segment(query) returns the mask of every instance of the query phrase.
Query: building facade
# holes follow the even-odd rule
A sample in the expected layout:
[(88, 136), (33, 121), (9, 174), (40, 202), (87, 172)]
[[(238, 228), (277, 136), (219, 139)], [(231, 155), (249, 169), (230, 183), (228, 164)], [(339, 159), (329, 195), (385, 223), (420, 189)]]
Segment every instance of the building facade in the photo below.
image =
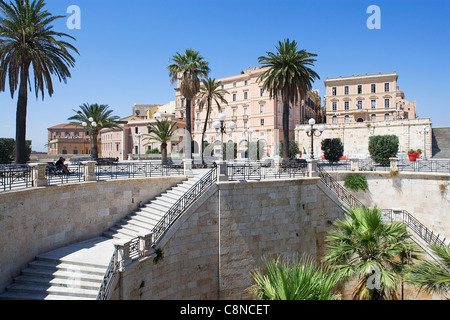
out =
[(361, 75), (347, 77), (329, 78), (325, 81), (326, 93), (325, 99), (326, 122), (331, 124), (362, 122), (368, 122), (387, 121), (403, 119), (416, 119), (416, 102), (405, 100), (405, 96), (404, 92), (400, 90), (397, 84), (398, 76), (396, 72), (383, 74)]
[[(264, 147), (264, 156), (279, 154), (275, 147), (283, 137), (282, 112), (283, 104), (280, 96), (270, 98), (269, 92), (263, 89), (263, 83), (256, 80), (267, 68), (254, 67), (243, 70), (240, 74), (215, 80), (222, 82), (222, 88), (228, 92), (225, 96), (226, 104), (221, 105), (222, 112), (226, 115), (226, 123), (232, 121), (236, 123), (236, 129), (232, 131), (227, 129), (223, 139), (224, 143), (229, 142), (235, 143), (237, 147), (237, 158), (245, 158), (248, 142), (260, 142)], [(291, 140), (295, 136), (295, 126), (305, 122), (312, 116), (318, 113), (317, 109), (321, 110), (319, 93), (315, 91), (309, 93), (306, 102), (301, 99), (297, 105), (290, 107), (289, 129)], [(191, 102), (192, 136), (194, 143), (194, 154), (199, 154), (201, 145), (203, 128), (206, 116), (206, 107), (200, 110), (200, 99), (197, 95)], [(220, 143), (221, 138), (213, 127), (213, 123), (218, 120), (219, 112), (217, 106), (213, 101), (212, 109), (207, 124), (204, 141), (208, 143)], [(175, 109), (176, 117), (185, 118), (185, 99), (181, 94), (178, 88), (176, 88), (176, 105)]]
[[(66, 124), (61, 124), (48, 128), (48, 155), (63, 155), (67, 154), (74, 155), (90, 155), (90, 132), (87, 128)], [(99, 135), (98, 142), (100, 146), (101, 138)], [(99, 154), (101, 154), (100, 147), (99, 149)]]

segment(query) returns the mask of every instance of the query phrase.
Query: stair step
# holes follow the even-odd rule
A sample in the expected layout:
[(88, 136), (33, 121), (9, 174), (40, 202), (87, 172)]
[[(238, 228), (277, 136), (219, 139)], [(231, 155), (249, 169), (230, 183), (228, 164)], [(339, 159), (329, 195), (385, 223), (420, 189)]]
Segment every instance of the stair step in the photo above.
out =
[(150, 230), (153, 228), (154, 224), (146, 221), (142, 221), (142, 219), (137, 219), (136, 216), (133, 216), (133, 218), (130, 216), (121, 220), (121, 224), (129, 224), (140, 228), (144, 230)]
[(166, 213), (167, 209), (165, 208), (157, 208), (150, 205), (140, 208), (139, 214), (140, 213), (141, 213), (148, 216), (151, 215), (151, 216), (162, 217)]
[(11, 291), (6, 291), (0, 295), (0, 300), (95, 300), (95, 298), (87, 297), (82, 297), (65, 295), (59, 294), (37, 293), (21, 292), (15, 291), (9, 292)]
[[(32, 267), (34, 268), (26, 268), (21, 271), (21, 274), (27, 276), (36, 276), (43, 277), (48, 279), (55, 278), (69, 279), (74, 277), (74, 272), (61, 270), (57, 270), (55, 271), (51, 269), (47, 268), (38, 268)], [(87, 281), (102, 281), (104, 277), (106, 271), (102, 274), (95, 274), (83, 273), (78, 275), (82, 280)]]
[(72, 272), (77, 271), (75, 272), (80, 272), (88, 274), (97, 274), (103, 276), (105, 272), (105, 268), (95, 267), (88, 265), (80, 265), (69, 263), (57, 261), (34, 260), (34, 261), (29, 262), (28, 266), (31, 268), (47, 269), (56, 271), (57, 270)]
[(75, 296), (77, 297), (96, 298), (98, 294), (98, 290), (93, 290), (74, 288), (61, 287), (57, 286), (39, 285), (29, 285), (17, 283), (13, 283), (7, 287), (7, 292), (12, 292), (17, 291), (15, 292), (36, 293), (42, 293), (46, 294), (48, 293), (56, 295)]
[(74, 277), (62, 278), (57, 277), (53, 278), (49, 278), (36, 276), (24, 275), (19, 276), (14, 279), (16, 283), (31, 285), (46, 285), (66, 287), (84, 289), (96, 290), (98, 291), (101, 285), (101, 281), (90, 281), (79, 279), (76, 274)]
[(137, 212), (132, 215), (128, 216), (134, 220), (135, 221), (140, 223), (144, 223), (152, 225), (156, 224), (161, 218), (158, 214), (158, 216), (147, 213), (140, 211), (141, 212)]

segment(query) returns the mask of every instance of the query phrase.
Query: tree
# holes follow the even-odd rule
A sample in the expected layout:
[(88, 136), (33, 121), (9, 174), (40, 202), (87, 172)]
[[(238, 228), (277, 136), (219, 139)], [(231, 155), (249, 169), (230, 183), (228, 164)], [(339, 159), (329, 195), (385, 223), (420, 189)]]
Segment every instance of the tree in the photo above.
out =
[(304, 255), (297, 261), (283, 260), (278, 257), (265, 258), (264, 263), (266, 268), (265, 272), (258, 270), (252, 272), (252, 277), (256, 284), (251, 287), (255, 297), (261, 300), (336, 300), (339, 296), (333, 291), (339, 280), (338, 273), (325, 265), (317, 265), (311, 256)]
[(368, 149), (372, 159), (383, 166), (389, 166), (390, 162), (389, 158), (397, 156), (399, 145), (399, 138), (395, 135), (378, 135), (369, 137), (369, 145)]
[(322, 141), (322, 145), (321, 148), (324, 153), (324, 158), (330, 162), (332, 163), (334, 162), (338, 162), (343, 155), (344, 149), (344, 147), (342, 143), (340, 138), (327, 138)]
[(92, 118), (96, 125), (95, 127), (91, 127), (92, 139), (92, 155), (93, 159), (98, 158), (98, 135), (102, 129), (111, 128), (121, 128), (116, 122), (120, 118), (117, 116), (112, 116), (113, 110), (108, 110), (110, 106), (101, 104), (91, 104), (85, 103), (79, 106), (80, 110), (72, 110), (77, 114), (68, 118), (71, 122), (68, 124), (83, 127), (83, 124), (90, 126), (91, 121), (89, 121), (89, 118)]
[[(14, 139), (10, 138), (0, 138), (0, 164), (9, 164), (14, 161), (15, 155), (15, 143)], [(26, 140), (26, 161), (28, 161), (31, 153), (31, 142), (30, 140)]]
[[(294, 159), (299, 152), (299, 149), (297, 144), (294, 140), (290, 140), (289, 143), (288, 158), (290, 159)], [(279, 150), (280, 154), (284, 154), (284, 141), (280, 141), (280, 148)]]
[[(206, 106), (206, 115), (202, 133), (202, 137), (201, 141), (204, 141), (205, 133), (207, 128), (207, 124), (210, 114), (212, 108), (211, 103), (214, 100), (215, 103), (219, 112), (221, 111), (220, 103), (228, 104), (224, 97), (225, 94), (228, 94), (228, 91), (221, 89), (222, 84), (220, 81), (216, 83), (215, 79), (208, 78), (207, 80), (202, 80), (202, 84), (199, 95), (200, 99), (200, 105), (199, 107), (200, 111)], [(204, 149), (202, 147), (201, 154), (202, 164), (203, 162), (203, 153)]]
[[(78, 53), (75, 47), (65, 41), (57, 40), (65, 37), (76, 40), (67, 34), (53, 31), (52, 22), (64, 16), (54, 16), (44, 9), (45, 4), (44, 0), (35, 1), (23, 0), (17, 0), (8, 4), (0, 0), (0, 11), (2, 15), (0, 19), (0, 91), (5, 91), (7, 78), (9, 84), (11, 96), (14, 100), (14, 93), (18, 88), (18, 98), (16, 116), (16, 151), (15, 161), (19, 164), (26, 163), (26, 123), (28, 92), (27, 84), (31, 82), (31, 74), (33, 72), (36, 100), (41, 92), (43, 100), (45, 88), (51, 98), (53, 91), (52, 75), (56, 75), (60, 81), (67, 82), (67, 78), (71, 77), (68, 67), (74, 67), (76, 61), (68, 51), (71, 50)], [(29, 72), (31, 66), (33, 71)]]
[(161, 143), (162, 164), (166, 164), (167, 160), (167, 144), (171, 139), (174, 132), (177, 128), (176, 126), (176, 122), (172, 122), (167, 119), (160, 120), (156, 118), (156, 123), (150, 123), (148, 127), (149, 129), (149, 133), (144, 135), (146, 140), (155, 140)]
[(200, 90), (200, 81), (199, 77), (203, 77), (206, 78), (210, 70), (209, 67), (209, 62), (205, 61), (198, 51), (191, 49), (186, 49), (183, 55), (177, 52), (171, 59), (174, 62), (167, 67), (172, 84), (178, 80), (179, 80), (179, 88), (181, 95), (185, 97), (186, 101), (186, 111), (185, 115), (186, 119), (186, 129), (191, 145), (189, 149), (192, 158), (192, 154), (194, 145), (192, 140), (191, 109), (191, 100), (197, 95)]
[(407, 270), (405, 278), (406, 282), (411, 283), (420, 290), (424, 290), (429, 293), (435, 293), (441, 295), (448, 295), (450, 292), (450, 247), (446, 246), (430, 245), (430, 247), (435, 254), (441, 259), (441, 264), (427, 260), (422, 259), (419, 263), (409, 266)]
[[(258, 77), (258, 81), (263, 81), (263, 90), (269, 90), (270, 98), (275, 97), (280, 93), (283, 103), (283, 137), (284, 145), (289, 145), (289, 112), (290, 104), (295, 105), (301, 97), (306, 97), (307, 90), (311, 90), (315, 78), (320, 79), (317, 73), (308, 66), (313, 66), (317, 55), (303, 50), (298, 50), (296, 41), (291, 41), (288, 39), (281, 42), (280, 40), (276, 48), (278, 53), (267, 52), (267, 56), (262, 56), (258, 58), (260, 64), (264, 67), (269, 67)], [(289, 159), (289, 154), (286, 148), (283, 153), (283, 159)]]
[(358, 282), (353, 292), (353, 298), (363, 300), (383, 300), (388, 298), (397, 299), (397, 285), (401, 278), (401, 274), (404, 267), (402, 257), (409, 256), (413, 259), (417, 259), (418, 247), (410, 240), (410, 236), (406, 230), (406, 225), (399, 222), (386, 223), (382, 221), (380, 209), (375, 208), (359, 207), (350, 209), (345, 220), (338, 220), (334, 223), (337, 229), (330, 232), (327, 237), (327, 247), (323, 261), (331, 264), (339, 272), (341, 280), (346, 281), (356, 278)]

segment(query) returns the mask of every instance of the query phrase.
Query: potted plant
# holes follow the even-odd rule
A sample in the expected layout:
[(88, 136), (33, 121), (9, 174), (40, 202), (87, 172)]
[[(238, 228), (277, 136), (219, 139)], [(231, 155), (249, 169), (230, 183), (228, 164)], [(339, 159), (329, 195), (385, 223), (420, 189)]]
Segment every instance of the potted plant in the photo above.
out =
[(417, 155), (416, 159), (419, 159), (422, 153), (422, 151), (423, 150), (419, 149), (416, 151)]
[(408, 152), (409, 161), (413, 162), (416, 161), (417, 157), (417, 154), (415, 150), (411, 149)]

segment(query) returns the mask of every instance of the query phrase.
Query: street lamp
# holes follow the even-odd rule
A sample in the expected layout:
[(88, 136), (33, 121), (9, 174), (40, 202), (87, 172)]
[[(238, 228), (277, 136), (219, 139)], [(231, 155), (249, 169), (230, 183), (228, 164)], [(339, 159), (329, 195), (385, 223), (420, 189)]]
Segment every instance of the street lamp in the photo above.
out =
[[(213, 128), (218, 132), (220, 128), (221, 134), (221, 147), (222, 153), (221, 151), (222, 162), (224, 161), (223, 142), (223, 135), (225, 132), (226, 126), (225, 124), (226, 116), (223, 112), (218, 116), (219, 120), (214, 122), (213, 124)], [(228, 123), (228, 127), (230, 128), (232, 132), (236, 129), (236, 123), (232, 121)]]
[(247, 129), (244, 128), (243, 132), (244, 138), (246, 133), (247, 133), (247, 161), (250, 162), (250, 147), (251, 137), (254, 131), (250, 126), (251, 125), (247, 125)]
[(85, 127), (89, 126), (90, 144), (90, 157), (91, 161), (93, 159), (92, 148), (92, 128), (97, 126), (97, 124), (91, 116), (88, 120), (89, 122), (89, 124), (85, 122), (82, 123), (83, 127)]
[(311, 159), (314, 159), (314, 149), (313, 140), (314, 136), (318, 136), (317, 137), (321, 136), (323, 132), (325, 129), (324, 125), (319, 125), (318, 128), (316, 128), (314, 127), (315, 123), (315, 119), (311, 118), (309, 121), (309, 125), (305, 126), (304, 130), (309, 137), (311, 137)]
[(423, 129), (419, 129), (419, 134), (423, 134), (424, 136), (424, 155), (423, 160), (427, 160), (426, 153), (426, 136), (430, 131), (429, 127), (425, 126), (424, 125)]

